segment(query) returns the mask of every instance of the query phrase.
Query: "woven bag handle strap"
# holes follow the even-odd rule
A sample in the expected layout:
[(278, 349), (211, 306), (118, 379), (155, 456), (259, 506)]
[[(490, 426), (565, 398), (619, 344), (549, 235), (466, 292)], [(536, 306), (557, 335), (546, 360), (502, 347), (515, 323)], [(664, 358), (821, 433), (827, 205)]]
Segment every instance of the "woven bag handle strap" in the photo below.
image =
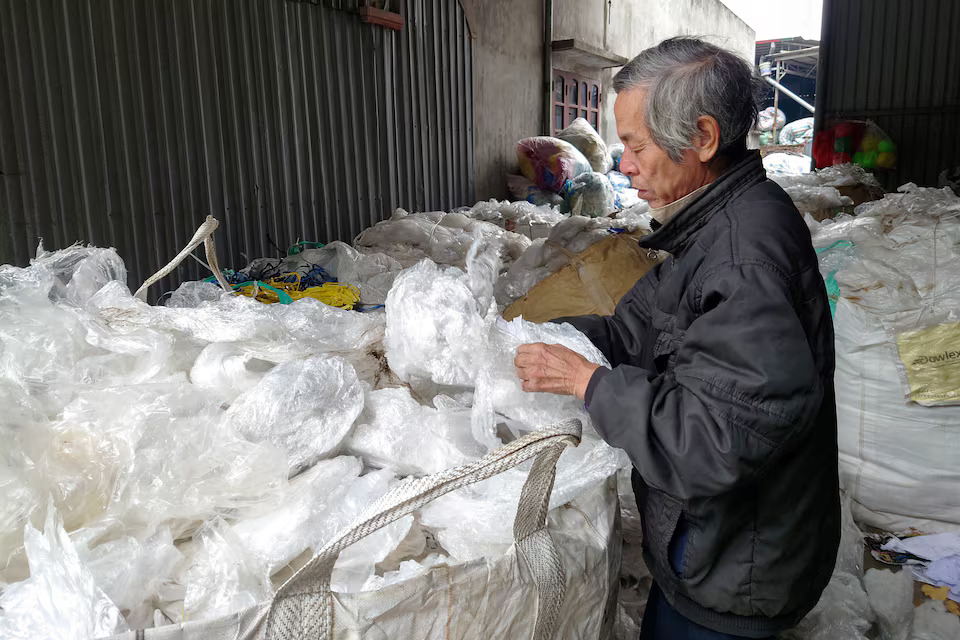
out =
[(497, 475), (531, 458), (537, 457), (521, 492), (514, 527), (514, 537), (520, 552), (533, 576), (540, 594), (536, 638), (550, 638), (563, 598), (564, 578), (558, 552), (546, 528), (546, 517), (555, 476), (557, 460), (566, 446), (579, 444), (582, 428), (579, 420), (568, 419), (528, 434), (486, 455), (478, 461), (401, 483), (368, 507), (347, 527), (334, 536), (314, 557), (279, 588), (269, 609), (266, 637), (272, 640), (302, 639), (325, 640), (332, 637), (333, 621), (333, 604), (330, 580), (335, 563), (342, 550), (368, 535), (452, 491)]

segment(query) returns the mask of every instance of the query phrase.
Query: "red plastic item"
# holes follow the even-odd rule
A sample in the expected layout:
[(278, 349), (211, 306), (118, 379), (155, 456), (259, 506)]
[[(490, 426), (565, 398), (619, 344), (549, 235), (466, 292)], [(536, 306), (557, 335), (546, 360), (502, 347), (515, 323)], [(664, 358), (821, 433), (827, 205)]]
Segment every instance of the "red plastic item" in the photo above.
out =
[(832, 128), (821, 131), (815, 135), (813, 146), (813, 155), (816, 168), (821, 169), (831, 165), (834, 153), (834, 142), (835, 138), (834, 131)]

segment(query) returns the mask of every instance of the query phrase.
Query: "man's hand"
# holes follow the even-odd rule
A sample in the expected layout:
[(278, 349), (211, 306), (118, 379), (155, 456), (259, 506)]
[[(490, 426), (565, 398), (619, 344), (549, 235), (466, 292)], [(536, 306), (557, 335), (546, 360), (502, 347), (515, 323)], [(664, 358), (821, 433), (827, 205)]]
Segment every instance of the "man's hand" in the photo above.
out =
[(578, 353), (560, 345), (536, 343), (521, 345), (518, 349), (515, 364), (519, 376), (523, 382), (522, 390), (532, 392), (544, 392), (575, 396), (583, 401), (589, 381), (599, 365), (592, 363)]

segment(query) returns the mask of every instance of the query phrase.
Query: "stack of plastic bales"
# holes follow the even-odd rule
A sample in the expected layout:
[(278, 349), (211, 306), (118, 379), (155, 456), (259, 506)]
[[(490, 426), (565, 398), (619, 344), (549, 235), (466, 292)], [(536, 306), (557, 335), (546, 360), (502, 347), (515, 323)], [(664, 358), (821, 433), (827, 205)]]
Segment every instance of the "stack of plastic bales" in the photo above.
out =
[(634, 205), (640, 201), (628, 178), (618, 171), (619, 155), (616, 160), (604, 141), (586, 119), (578, 118), (554, 137), (546, 136), (527, 138), (518, 142), (517, 151), (520, 174), (508, 176), (508, 185), (515, 198), (535, 204), (555, 207), (561, 212), (590, 217), (603, 217)]
[(837, 359), (836, 381), (842, 482), (852, 495), (854, 513), (858, 521), (893, 532), (912, 527), (928, 532), (960, 527), (960, 473), (957, 466), (960, 407), (958, 359), (949, 355), (958, 351), (960, 311), (960, 199), (948, 189), (919, 188), (908, 183), (898, 193), (858, 206), (856, 217), (844, 216), (820, 224), (811, 222), (814, 245), (820, 254), (821, 269), (834, 304)]

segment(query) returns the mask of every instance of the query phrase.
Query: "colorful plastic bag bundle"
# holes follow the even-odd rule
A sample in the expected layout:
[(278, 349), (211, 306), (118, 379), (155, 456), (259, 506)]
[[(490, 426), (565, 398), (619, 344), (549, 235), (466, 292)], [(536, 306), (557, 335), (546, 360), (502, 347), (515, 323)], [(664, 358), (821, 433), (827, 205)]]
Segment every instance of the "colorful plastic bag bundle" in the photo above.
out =
[(587, 158), (591, 165), (593, 171), (600, 173), (606, 173), (613, 169), (613, 160), (606, 144), (597, 132), (586, 119), (578, 116), (569, 126), (558, 133), (556, 137), (572, 144)]
[(573, 145), (557, 138), (544, 136), (527, 138), (518, 142), (517, 153), (521, 174), (537, 186), (558, 193), (564, 189), (566, 183), (582, 173), (591, 171), (591, 164), (583, 154)]

